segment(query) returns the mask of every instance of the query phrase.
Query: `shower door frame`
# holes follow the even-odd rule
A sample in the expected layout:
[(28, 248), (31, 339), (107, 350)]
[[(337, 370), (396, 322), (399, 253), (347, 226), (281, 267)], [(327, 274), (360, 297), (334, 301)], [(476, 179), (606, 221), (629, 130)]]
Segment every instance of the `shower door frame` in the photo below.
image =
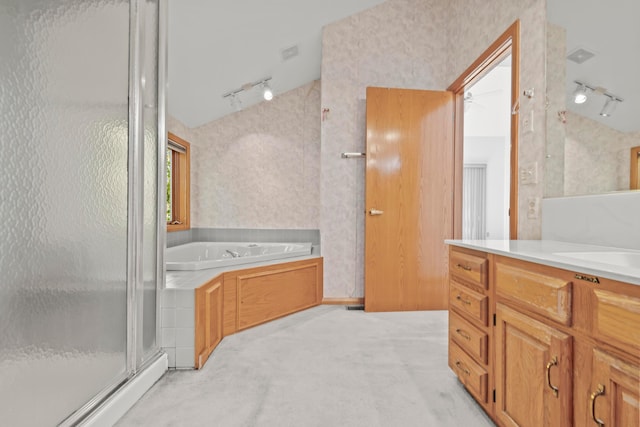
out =
[[(165, 209), (163, 193), (166, 183), (164, 156), (166, 149), (166, 121), (167, 41), (168, 0), (157, 0), (158, 14), (158, 30), (157, 121), (157, 170), (156, 253), (155, 350), (147, 355), (143, 355), (143, 325), (142, 321), (144, 286), (143, 268), (144, 190), (144, 102), (142, 82), (146, 17), (145, 13), (147, 0), (130, 0), (129, 27), (129, 84), (128, 201), (127, 260), (127, 283), (126, 288), (127, 320), (126, 371), (58, 425), (63, 426), (74, 426), (83, 422), (127, 384), (148, 367), (154, 364), (162, 355), (160, 343), (161, 337), (160, 329), (161, 293), (165, 278), (164, 261), (164, 250), (166, 239), (166, 229), (164, 221), (160, 221), (160, 213)], [(149, 357), (138, 362), (139, 354)]]

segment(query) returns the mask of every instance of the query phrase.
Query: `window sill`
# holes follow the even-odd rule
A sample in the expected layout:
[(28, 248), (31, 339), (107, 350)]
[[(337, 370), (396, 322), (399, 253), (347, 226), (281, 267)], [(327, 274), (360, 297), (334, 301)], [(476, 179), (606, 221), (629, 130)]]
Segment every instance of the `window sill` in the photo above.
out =
[(167, 232), (183, 231), (186, 230), (190, 229), (190, 228), (189, 224), (167, 224)]

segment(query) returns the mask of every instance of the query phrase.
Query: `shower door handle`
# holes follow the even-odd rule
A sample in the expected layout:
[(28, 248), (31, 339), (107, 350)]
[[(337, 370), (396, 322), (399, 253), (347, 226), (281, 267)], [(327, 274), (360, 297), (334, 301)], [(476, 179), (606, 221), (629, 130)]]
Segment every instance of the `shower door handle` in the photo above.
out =
[(384, 212), (385, 211), (374, 209), (370, 209), (369, 211), (369, 215), (374, 216), (378, 215), (382, 215)]

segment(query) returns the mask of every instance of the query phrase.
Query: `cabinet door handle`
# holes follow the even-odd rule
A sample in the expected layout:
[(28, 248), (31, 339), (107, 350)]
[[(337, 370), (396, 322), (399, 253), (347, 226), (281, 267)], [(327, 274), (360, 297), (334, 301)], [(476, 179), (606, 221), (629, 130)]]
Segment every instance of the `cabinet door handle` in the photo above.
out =
[(457, 330), (456, 328), (456, 333), (457, 333), (465, 339), (469, 341), (471, 340), (471, 339), (470, 335), (466, 334), (462, 329), (458, 328)]
[(590, 401), (591, 413), (593, 421), (600, 427), (604, 427), (605, 426), (604, 422), (596, 417), (595, 410), (595, 403), (597, 398), (605, 394), (605, 386), (601, 384), (599, 384), (597, 390), (590, 395)]
[(463, 304), (470, 305), (472, 304), (471, 301), (462, 298), (462, 297), (459, 293), (456, 297), (456, 299), (462, 302)]
[(376, 209), (370, 209), (369, 211), (369, 215), (374, 216), (381, 215), (385, 212), (384, 211)]
[(469, 266), (463, 265), (459, 263), (455, 265), (457, 268), (462, 269), (466, 271), (470, 271), (473, 269)]
[(554, 356), (552, 360), (546, 364), (546, 369), (547, 383), (550, 389), (551, 388), (552, 389), (555, 397), (558, 397), (559, 389), (551, 384), (551, 378), (550, 373), (551, 367), (559, 365), (558, 364), (557, 356)]
[(465, 375), (470, 376), (471, 373), (470, 372), (464, 365), (459, 360), (455, 362), (456, 367), (458, 367)]

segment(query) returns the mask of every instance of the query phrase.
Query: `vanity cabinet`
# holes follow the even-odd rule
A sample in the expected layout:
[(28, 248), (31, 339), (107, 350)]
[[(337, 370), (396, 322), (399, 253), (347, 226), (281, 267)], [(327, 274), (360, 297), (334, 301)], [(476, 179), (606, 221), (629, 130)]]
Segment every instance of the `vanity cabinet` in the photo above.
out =
[(547, 325), (498, 302), (497, 306), (496, 343), (496, 402), (495, 415), (502, 425), (527, 427), (546, 426), (572, 426), (572, 337), (551, 326)]
[(591, 386), (591, 392), (589, 396), (589, 410), (591, 417), (592, 425), (599, 426), (635, 427), (640, 426), (640, 386), (638, 382), (640, 375), (640, 365), (634, 364), (598, 349), (594, 349), (592, 359), (593, 366)]
[[(450, 282), (449, 365), (471, 394), (499, 426), (575, 426), (640, 427), (640, 286), (615, 281), (517, 259), (511, 257), (450, 246)], [(486, 287), (468, 274), (468, 269), (457, 267), (462, 254), (485, 260)], [(476, 301), (486, 301), (486, 308), (478, 311)], [(485, 311), (489, 320), (486, 325), (483, 320)], [(464, 268), (472, 265), (459, 263)]]
[(490, 352), (490, 320), (491, 291), (488, 280), (488, 259), (487, 254), (459, 248), (450, 252), (449, 263), (450, 288), (449, 319), (449, 333), (450, 339), (448, 364), (468, 390), (487, 412), (492, 413), (493, 400), (491, 392), (493, 388), (492, 377), (492, 356)]
[[(572, 426), (572, 382), (573, 336), (559, 329), (559, 325), (570, 325), (572, 321), (572, 282), (569, 278), (560, 276), (543, 266), (523, 265), (501, 257), (495, 257), (496, 321), (495, 333), (496, 353), (496, 418), (505, 426)], [(537, 315), (543, 316), (540, 321), (530, 316)]]

